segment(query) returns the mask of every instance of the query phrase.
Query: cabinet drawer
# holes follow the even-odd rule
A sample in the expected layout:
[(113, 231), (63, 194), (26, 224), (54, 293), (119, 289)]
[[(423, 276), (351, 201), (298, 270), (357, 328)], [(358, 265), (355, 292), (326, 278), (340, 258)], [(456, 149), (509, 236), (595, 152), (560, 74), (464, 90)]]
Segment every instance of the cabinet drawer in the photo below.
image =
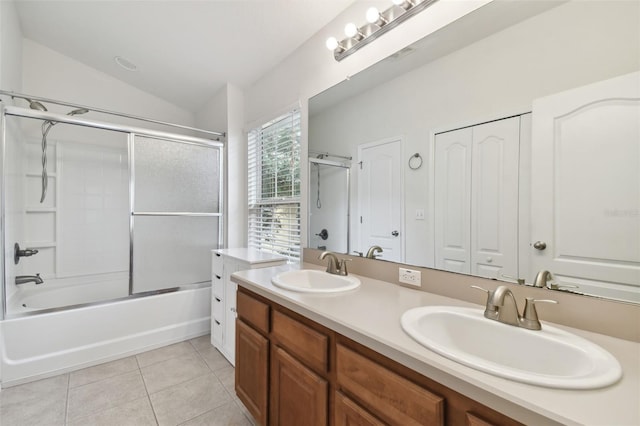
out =
[(466, 412), (466, 424), (469, 426), (495, 426), (495, 424), (493, 423), (488, 422), (481, 418), (470, 412)]
[(218, 347), (221, 345), (222, 341), (223, 331), (223, 327), (220, 321), (212, 317), (211, 321), (212, 331), (211, 329), (212, 345)]
[(212, 253), (212, 274), (217, 275), (221, 277), (223, 276), (223, 258), (220, 254), (216, 253)]
[(253, 326), (257, 329), (265, 334), (269, 333), (269, 306), (266, 304), (242, 292), (238, 292), (236, 304), (237, 315), (245, 321)]
[(329, 343), (329, 338), (325, 335), (278, 311), (274, 310), (273, 314), (272, 335), (277, 339), (278, 343), (285, 347), (288, 351), (301, 359), (310, 367), (322, 372), (328, 371)]
[(385, 426), (385, 424), (377, 419), (371, 414), (352, 400), (339, 392), (335, 392), (334, 426)]
[(337, 345), (336, 356), (337, 381), (338, 387), (355, 396), (370, 410), (387, 423), (406, 425), (442, 425), (444, 421), (444, 399), (436, 395), (367, 358), (342, 345)]
[(224, 297), (224, 285), (223, 280), (221, 275), (219, 279), (215, 274), (213, 275), (212, 276), (212, 293), (214, 297), (217, 297), (221, 299)]
[(212, 301), (212, 312), (213, 318), (219, 321), (221, 321), (225, 318), (223, 317), (224, 313), (224, 307), (222, 301), (219, 297), (214, 295), (214, 297)]

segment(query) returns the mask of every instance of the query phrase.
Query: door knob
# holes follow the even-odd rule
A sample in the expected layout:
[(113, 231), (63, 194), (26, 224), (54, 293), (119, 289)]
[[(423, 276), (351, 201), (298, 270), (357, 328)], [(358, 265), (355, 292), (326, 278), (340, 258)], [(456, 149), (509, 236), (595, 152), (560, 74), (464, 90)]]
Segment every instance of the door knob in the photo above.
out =
[(541, 251), (546, 249), (547, 246), (545, 242), (540, 241), (536, 241), (533, 245), (534, 248)]
[(400, 233), (396, 230), (395, 230), (391, 232), (391, 235), (395, 237), (397, 237), (399, 234)]

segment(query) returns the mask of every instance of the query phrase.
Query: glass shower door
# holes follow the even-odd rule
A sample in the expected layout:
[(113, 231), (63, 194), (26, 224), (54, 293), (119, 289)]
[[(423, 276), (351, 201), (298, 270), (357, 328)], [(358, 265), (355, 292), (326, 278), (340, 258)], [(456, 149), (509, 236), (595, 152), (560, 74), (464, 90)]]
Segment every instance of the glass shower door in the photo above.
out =
[(211, 250), (219, 247), (221, 234), (221, 150), (219, 146), (192, 143), (133, 135), (131, 144), (132, 202), (131, 221), (132, 243), (131, 252), (132, 260), (131, 293), (142, 293), (210, 281), (211, 277), (210, 266)]

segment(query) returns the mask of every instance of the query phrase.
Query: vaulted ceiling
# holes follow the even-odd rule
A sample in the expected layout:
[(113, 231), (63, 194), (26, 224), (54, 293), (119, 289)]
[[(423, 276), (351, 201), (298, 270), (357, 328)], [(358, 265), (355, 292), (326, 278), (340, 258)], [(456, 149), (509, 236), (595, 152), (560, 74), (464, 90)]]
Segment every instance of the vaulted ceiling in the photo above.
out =
[[(191, 111), (195, 111), (203, 105), (227, 82), (246, 88), (285, 58), (304, 42), (351, 4), (354, 0), (164, 0), (130, 1), (108, 0), (98, 1), (18, 0), (16, 4), (24, 37), (28, 38), (109, 75)], [(125, 70), (113, 61), (117, 55), (138, 67), (135, 72)]]

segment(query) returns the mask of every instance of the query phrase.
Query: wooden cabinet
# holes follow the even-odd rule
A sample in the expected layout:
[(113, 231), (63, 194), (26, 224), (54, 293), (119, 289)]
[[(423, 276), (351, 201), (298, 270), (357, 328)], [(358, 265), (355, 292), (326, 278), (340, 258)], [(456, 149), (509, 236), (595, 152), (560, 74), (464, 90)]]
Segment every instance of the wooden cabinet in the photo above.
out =
[(366, 410), (340, 392), (336, 392), (334, 399), (334, 426), (383, 426), (386, 424), (376, 418)]
[(328, 402), (329, 388), (328, 381), (315, 373), (280, 347), (273, 345), (272, 350), (271, 379), (271, 419), (270, 424), (284, 426), (326, 426), (328, 422)]
[(235, 249), (220, 249), (212, 251), (212, 304), (211, 327), (211, 343), (235, 366), (235, 321), (237, 314), (236, 292), (237, 286), (229, 279), (233, 273), (244, 270), (276, 266), (286, 263), (286, 259), (280, 256), (268, 254), (252, 249), (239, 248)]
[(340, 388), (360, 399), (368, 408), (387, 423), (410, 426), (427, 425), (444, 425), (444, 399), (440, 396), (435, 394), (391, 371), (373, 361), (342, 345), (338, 345), (336, 354), (337, 374), (337, 383)]
[(499, 425), (520, 425), (515, 421), (319, 324), (243, 288), (238, 289), (236, 393), (259, 425), (287, 426), (292, 425), (372, 426), (387, 425), (463, 425), (476, 426)]
[(238, 319), (236, 328), (237, 336), (236, 340), (237, 348), (237, 356), (235, 374), (235, 384), (236, 392), (249, 411), (259, 424), (263, 425), (267, 422), (268, 403), (269, 341), (242, 321)]

